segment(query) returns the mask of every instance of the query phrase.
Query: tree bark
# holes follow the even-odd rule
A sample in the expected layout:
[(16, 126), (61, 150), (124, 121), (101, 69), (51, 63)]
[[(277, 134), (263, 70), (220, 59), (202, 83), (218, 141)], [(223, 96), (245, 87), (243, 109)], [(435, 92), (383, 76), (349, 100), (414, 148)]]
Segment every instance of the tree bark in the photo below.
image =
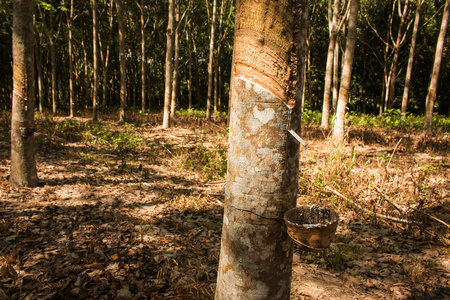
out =
[(175, 20), (174, 24), (175, 28), (174, 33), (174, 58), (173, 77), (171, 95), (170, 117), (173, 119), (175, 118), (175, 112), (177, 103), (178, 89), (178, 73), (179, 63), (180, 41), (180, 33), (179, 29), (180, 25), (180, 8), (181, 2), (176, 0), (175, 1)]
[(125, 46), (125, 29), (124, 10), (125, 0), (116, 0), (116, 7), (118, 16), (119, 38), (119, 53), (120, 75), (120, 107), (119, 124), (125, 123), (125, 112), (127, 97), (127, 90), (126, 69)]
[(141, 0), (140, 8), (141, 34), (141, 79), (142, 83), (141, 88), (141, 99), (142, 105), (141, 109), (144, 114), (146, 110), (146, 90), (145, 92), (146, 87), (145, 85), (146, 79), (145, 64), (146, 66), (145, 44), (145, 35), (144, 4), (144, 0)]
[(68, 21), (68, 49), (69, 71), (69, 103), (70, 117), (73, 118), (74, 116), (74, 86), (73, 65), (73, 38), (72, 34), (73, 20), (73, 0), (70, 0), (69, 16)]
[(394, 54), (393, 59), (391, 65), (389, 76), (389, 84), (387, 89), (386, 102), (387, 108), (388, 110), (393, 108), (394, 95), (395, 91), (395, 86), (397, 79), (397, 71), (399, 55), (399, 52), (404, 40), (404, 30), (406, 19), (407, 13), (408, 15), (409, 0), (406, 0), (404, 4), (403, 11), (401, 9), (401, 4), (400, 0), (397, 0), (398, 6), (399, 14), (401, 18), (400, 23), (398, 28), (397, 37), (395, 42), (393, 42), (393, 50)]
[(98, 92), (98, 23), (97, 0), (92, 0), (93, 22), (93, 103), (93, 118), (92, 116), (93, 121), (97, 121), (97, 114)]
[[(51, 84), (52, 106), (52, 111), (53, 115), (57, 115), (57, 96), (56, 87), (58, 80), (57, 82), (56, 75), (56, 57), (55, 42), (54, 37), (52, 32), (48, 32), (48, 36), (50, 45), (51, 59)], [(53, 30), (53, 18), (51, 13), (50, 16), (50, 30)]]
[(401, 110), (402, 112), (402, 117), (405, 117), (407, 109), (407, 105), (409, 96), (410, 81), (412, 73), (413, 64), (416, 44), (417, 36), (420, 20), (420, 14), (422, 6), (424, 0), (417, 0), (417, 4), (414, 23), (413, 31), (411, 41), (410, 50), (405, 80), (404, 92), (403, 93)]
[(33, 20), (33, 10), (34, 4), (32, 0), (15, 0), (13, 3), (13, 100), (11, 124), (11, 159), (10, 180), (12, 185), (23, 187), (32, 187), (37, 186), (38, 181), (35, 157), (34, 134), (34, 103), (35, 99), (34, 84), (34, 43)]
[(359, 7), (359, 0), (351, 0), (350, 9), (349, 21), (345, 52), (343, 60), (343, 67), (342, 71), (339, 95), (336, 114), (336, 120), (334, 126), (333, 137), (334, 143), (341, 144), (344, 140), (344, 132), (345, 116), (349, 93), (354, 53), (357, 33), (356, 31), (357, 27), (357, 19)]
[(165, 66), (165, 81), (164, 104), (163, 121), (162, 128), (166, 129), (170, 127), (170, 108), (171, 98), (172, 76), (172, 64), (174, 41), (173, 42), (174, 34), (174, 12), (175, 14), (174, 0), (169, 0), (168, 25), (166, 33), (167, 44)]
[(99, 38), (100, 52), (103, 67), (102, 70), (102, 98), (103, 96), (102, 105), (103, 110), (106, 107), (107, 103), (107, 76), (108, 72), (110, 55), (111, 51), (110, 51), (113, 38), (112, 39), (113, 19), (114, 21), (113, 14), (114, 0), (110, 0), (109, 13), (109, 26), (108, 39), (106, 43), (106, 46), (105, 55), (103, 55), (103, 52), (101, 40)]
[(442, 19), (441, 26), (436, 48), (435, 56), (431, 78), (426, 99), (426, 108), (425, 117), (424, 128), (427, 132), (431, 132), (432, 128), (432, 122), (434, 102), (436, 97), (437, 88), (441, 62), (444, 48), (445, 38), (446, 32), (448, 25), (450, 10), (450, 0), (446, 0), (444, 11)]
[(296, 100), (300, 106), (301, 113), (303, 110), (305, 99), (305, 91), (306, 75), (308, 48), (307, 42), (308, 36), (308, 19), (309, 11), (308, 7), (309, 1), (307, 0), (301, 0), (300, 4), (301, 8), (299, 24), (300, 30), (299, 34), (299, 38), (297, 47), (298, 51), (297, 56), (297, 75)]
[[(215, 300), (242, 299), (289, 299), (292, 264), (292, 244), (282, 223), (277, 220), (288, 210), (296, 206), (298, 178), (299, 146), (286, 130), (290, 127), (298, 132), (300, 124), (299, 119), (299, 106), (288, 92), (291, 73), (290, 64), (295, 19), (293, 13), (295, 1), (287, 0), (240, 0), (236, 6), (236, 26), (231, 85), (231, 109), (228, 169), (225, 195), (226, 196), (220, 259)], [(276, 219), (265, 219), (271, 217)]]
[(189, 62), (188, 69), (189, 73), (188, 86), (188, 109), (192, 109), (192, 82), (193, 78), (192, 69), (193, 59), (192, 50), (193, 52), (192, 45), (192, 28), (190, 22), (188, 25), (188, 42)]
[(214, 55), (214, 46), (215, 26), (216, 16), (217, 4), (217, 0), (213, 0), (213, 6), (211, 26), (210, 39), (209, 51), (208, 74), (207, 100), (206, 117), (206, 118), (209, 122), (211, 119), (211, 102), (213, 91), (213, 79), (214, 73), (213, 75)]
[(329, 10), (329, 43), (327, 55), (327, 59), (325, 76), (324, 93), (322, 112), (322, 116), (321, 127), (325, 129), (329, 128), (330, 101), (331, 98), (332, 88), (333, 71), (334, 53), (338, 31), (338, 20), (339, 8), (340, 0), (334, 0), (334, 4), (332, 7), (331, 2), (333, 0), (328, 0)]
[(35, 47), (36, 49), (36, 66), (38, 90), (39, 106), (39, 112), (43, 112), (44, 101), (43, 92), (43, 83), (42, 62), (42, 52), (40, 42), (40, 37), (38, 42)]
[(334, 53), (333, 74), (332, 95), (332, 107), (335, 113), (336, 110), (338, 98), (338, 89), (339, 81), (338, 83), (339, 75), (339, 34), (336, 38), (336, 44), (334, 49)]

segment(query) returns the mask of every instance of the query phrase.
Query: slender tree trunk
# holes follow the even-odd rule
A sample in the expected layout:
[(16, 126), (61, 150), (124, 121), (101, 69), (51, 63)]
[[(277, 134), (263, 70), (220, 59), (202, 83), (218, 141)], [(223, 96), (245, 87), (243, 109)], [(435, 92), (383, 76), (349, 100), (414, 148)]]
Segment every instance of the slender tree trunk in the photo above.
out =
[[(294, 130), (299, 130), (299, 108), (287, 93), (289, 84), (291, 47), (293, 42), (294, 16), (293, 12), (295, 1), (285, 0), (244, 0), (236, 2), (236, 27), (231, 89), (230, 140), (225, 207), (219, 267), (215, 300), (244, 299), (289, 299), (291, 278), (293, 245), (282, 222), (278, 222), (276, 218), (282, 218), (284, 212), (296, 206), (298, 179), (299, 146), (286, 130), (289, 126)], [(264, 219), (271, 216), (275, 219)]]
[(174, 17), (175, 11), (174, 0), (169, 0), (168, 26), (166, 32), (167, 44), (165, 66), (165, 83), (164, 102), (164, 106), (163, 121), (162, 128), (166, 129), (170, 127), (170, 108), (171, 98), (172, 76), (172, 64), (174, 41)]
[(188, 108), (191, 109), (192, 109), (192, 82), (193, 78), (192, 69), (193, 59), (192, 50), (193, 52), (192, 45), (192, 32), (191, 23), (189, 23), (188, 26), (188, 44), (189, 50), (188, 48), (189, 54), (189, 63), (188, 67), (189, 71), (188, 88)]
[(415, 48), (416, 44), (417, 36), (420, 20), (420, 14), (422, 6), (424, 0), (417, 0), (417, 4), (414, 23), (413, 31), (411, 41), (410, 50), (407, 68), (405, 79), (405, 83), (403, 95), (402, 100), (402, 105), (401, 109), (402, 113), (402, 117), (405, 117), (407, 109), (407, 105), (409, 96), (410, 78), (411, 79), (413, 65)]
[(136, 3), (140, 10), (140, 18), (141, 40), (141, 109), (145, 114), (146, 108), (146, 100), (145, 81), (146, 83), (145, 76), (145, 67), (146, 63), (145, 48), (145, 30), (144, 9), (144, 0), (141, 0), (141, 4), (137, 0)]
[[(48, 33), (49, 38), (51, 57), (51, 83), (52, 107), (52, 111), (53, 115), (57, 115), (57, 93), (56, 89), (57, 89), (56, 68), (56, 56), (55, 43), (54, 38), (52, 33)], [(53, 28), (53, 18), (54, 17), (50, 16), (50, 28)]]
[(125, 123), (125, 110), (127, 103), (126, 104), (127, 98), (127, 90), (126, 69), (125, 46), (125, 24), (124, 15), (125, 11), (124, 8), (126, 0), (116, 0), (116, 6), (118, 18), (119, 36), (119, 53), (120, 75), (120, 107), (119, 124)]
[(334, 51), (333, 75), (332, 94), (332, 106), (335, 113), (337, 105), (338, 99), (338, 87), (339, 81), (338, 83), (339, 75), (339, 34), (336, 38), (336, 43)]
[(301, 112), (303, 112), (305, 97), (306, 68), (308, 47), (307, 43), (308, 33), (308, 28), (309, 8), (308, 10), (309, 0), (301, 0), (300, 2), (301, 8), (299, 24), (300, 29), (299, 33), (299, 37), (297, 49), (298, 49), (297, 58), (297, 75), (296, 100), (301, 108)]
[(349, 90), (351, 79), (352, 68), (357, 32), (356, 34), (357, 24), (357, 19), (359, 7), (359, 0), (351, 0), (348, 30), (347, 34), (345, 54), (343, 60), (343, 67), (341, 77), (339, 96), (336, 114), (336, 120), (334, 125), (333, 140), (337, 143), (341, 144), (344, 140), (344, 129), (346, 108), (349, 96)]
[(10, 178), (11, 184), (21, 187), (32, 187), (37, 186), (38, 181), (35, 157), (34, 134), (35, 127), (34, 122), (34, 103), (35, 99), (34, 82), (34, 49), (33, 12), (34, 4), (32, 0), (15, 0), (13, 3), (13, 100), (11, 124), (11, 161)]
[(426, 108), (425, 117), (424, 128), (427, 132), (431, 132), (432, 128), (432, 122), (434, 102), (436, 98), (437, 87), (440, 68), (444, 47), (446, 31), (448, 26), (450, 10), (450, 0), (446, 0), (444, 11), (442, 19), (441, 26), (436, 48), (435, 56), (431, 78), (426, 99)]
[(38, 43), (36, 43), (36, 61), (37, 81), (38, 87), (39, 107), (39, 112), (43, 112), (44, 101), (43, 92), (43, 84), (42, 63), (42, 54), (40, 42), (40, 37)]
[(97, 114), (98, 92), (98, 31), (97, 0), (92, 0), (93, 22), (93, 118), (92, 116), (93, 121), (97, 121)]
[(114, 0), (110, 0), (109, 13), (109, 26), (108, 39), (106, 45), (106, 52), (104, 57), (102, 48), (100, 51), (103, 66), (102, 71), (102, 83), (103, 81), (102, 88), (103, 89), (102, 96), (103, 97), (102, 104), (102, 109), (106, 108), (107, 102), (107, 77), (109, 65), (111, 44), (113, 39), (112, 35), (113, 31), (112, 32), (113, 26), (113, 19), (114, 21), (113, 14)]
[(208, 74), (207, 106), (206, 113), (206, 118), (209, 122), (211, 119), (211, 102), (213, 91), (213, 76), (214, 54), (214, 46), (215, 26), (216, 16), (217, 4), (217, 0), (213, 0), (213, 8), (211, 26), (210, 40), (209, 51)]
[(173, 78), (171, 96), (170, 116), (173, 120), (175, 117), (175, 112), (177, 103), (178, 89), (178, 71), (179, 65), (180, 39), (179, 37), (180, 33), (179, 29), (180, 25), (179, 23), (180, 19), (180, 8), (181, 2), (176, 0), (175, 1), (175, 20), (174, 25), (175, 23), (174, 40), (174, 57)]
[(74, 116), (74, 86), (73, 65), (73, 38), (72, 34), (73, 20), (73, 0), (71, 0), (70, 3), (69, 15), (68, 24), (68, 49), (69, 71), (69, 103), (70, 117), (73, 118)]
[(334, 4), (335, 5), (331, 6), (332, 0), (328, 0), (329, 12), (328, 14), (329, 18), (329, 43), (327, 55), (327, 59), (325, 77), (324, 93), (322, 115), (321, 127), (325, 129), (329, 129), (330, 100), (331, 98), (332, 86), (333, 72), (334, 52), (338, 31), (338, 22), (339, 6), (340, 0), (334, 0)]

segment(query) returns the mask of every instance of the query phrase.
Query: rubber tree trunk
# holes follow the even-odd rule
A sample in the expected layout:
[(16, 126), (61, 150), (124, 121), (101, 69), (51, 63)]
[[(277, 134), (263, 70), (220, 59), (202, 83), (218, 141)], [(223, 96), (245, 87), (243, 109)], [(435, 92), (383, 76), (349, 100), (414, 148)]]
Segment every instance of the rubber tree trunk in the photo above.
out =
[(98, 67), (98, 19), (97, 4), (97, 0), (92, 0), (93, 22), (93, 105), (93, 118), (92, 116), (93, 121), (97, 121), (97, 113), (98, 93), (98, 72), (99, 74)]
[(432, 122), (434, 102), (436, 98), (437, 87), (440, 68), (444, 47), (445, 39), (446, 32), (448, 25), (450, 10), (450, 0), (447, 0), (445, 4), (443, 16), (439, 35), (436, 48), (435, 56), (431, 78), (426, 99), (426, 107), (424, 127), (425, 131), (431, 132), (432, 128)]
[(412, 36), (411, 41), (410, 50), (407, 68), (405, 79), (405, 84), (403, 93), (401, 110), (402, 112), (402, 117), (405, 117), (407, 109), (407, 103), (408, 103), (410, 83), (412, 72), (414, 58), (417, 36), (420, 20), (420, 16), (422, 5), (425, 0), (416, 0), (417, 4), (414, 23)]
[(217, 4), (217, 0), (213, 0), (213, 6), (211, 26), (209, 51), (208, 74), (207, 100), (206, 117), (207, 121), (211, 120), (211, 105), (213, 94), (213, 81), (214, 73), (213, 75), (214, 55), (214, 48), (215, 26), (216, 16)]
[(174, 35), (174, 57), (173, 76), (171, 96), (170, 117), (172, 119), (176, 118), (175, 117), (176, 106), (178, 101), (177, 97), (178, 95), (178, 85), (179, 75), (178, 71), (179, 65), (180, 43), (180, 11), (181, 1), (175, 1), (175, 23), (174, 21), (175, 26)]
[(13, 99), (11, 129), (11, 159), (10, 180), (13, 185), (21, 187), (32, 187), (37, 186), (38, 182), (35, 158), (34, 135), (34, 104), (35, 100), (34, 81), (34, 42), (33, 19), (33, 10), (34, 4), (32, 0), (15, 0), (13, 3)]
[(299, 115), (300, 105), (296, 105), (292, 95), (288, 95), (290, 72), (290, 55), (293, 42), (294, 20), (294, 0), (239, 0), (236, 5), (236, 26), (231, 85), (231, 107), (229, 149), (227, 179), (225, 192), (226, 196), (219, 267), (215, 298), (219, 300), (240, 299), (289, 299), (292, 262), (292, 242), (288, 237), (284, 223), (276, 218), (282, 218), (285, 212), (296, 206), (299, 162), (299, 146), (287, 131), (290, 127), (299, 133)]
[(346, 42), (346, 46), (343, 61), (343, 67), (342, 71), (339, 95), (336, 114), (336, 120), (334, 125), (333, 138), (334, 142), (339, 144), (344, 141), (344, 132), (345, 116), (349, 93), (354, 53), (357, 33), (356, 31), (357, 27), (357, 18), (359, 7), (359, 0), (351, 0), (350, 9), (348, 30)]
[(69, 72), (69, 109), (70, 117), (73, 118), (74, 116), (74, 85), (73, 62), (73, 37), (72, 33), (73, 21), (73, 0), (70, 1), (70, 6), (68, 14), (68, 50)]
[(126, 65), (125, 50), (125, 29), (124, 10), (125, 0), (116, 0), (116, 6), (117, 12), (119, 32), (119, 54), (120, 76), (120, 107), (119, 124), (123, 124), (125, 121), (125, 111), (127, 95)]
[(307, 43), (308, 33), (308, 25), (309, 13), (308, 6), (309, 0), (300, 0), (301, 10), (299, 22), (300, 26), (299, 36), (299, 40), (297, 42), (297, 78), (296, 99), (301, 108), (301, 112), (303, 112), (304, 103), (305, 101), (305, 91), (307, 60), (308, 47)]
[(166, 32), (167, 46), (166, 52), (165, 67), (165, 80), (164, 103), (163, 121), (162, 128), (166, 129), (170, 127), (170, 108), (171, 98), (172, 76), (172, 63), (174, 43), (174, 15), (175, 11), (174, 2), (176, 0), (169, 0), (168, 25)]
[(340, 0), (334, 0), (334, 5), (331, 5), (331, 0), (329, 0), (329, 43), (327, 55), (327, 59), (325, 76), (324, 91), (322, 114), (321, 127), (325, 129), (329, 128), (330, 102), (332, 95), (332, 91), (333, 67), (336, 42), (339, 28), (338, 27), (338, 22), (339, 6)]

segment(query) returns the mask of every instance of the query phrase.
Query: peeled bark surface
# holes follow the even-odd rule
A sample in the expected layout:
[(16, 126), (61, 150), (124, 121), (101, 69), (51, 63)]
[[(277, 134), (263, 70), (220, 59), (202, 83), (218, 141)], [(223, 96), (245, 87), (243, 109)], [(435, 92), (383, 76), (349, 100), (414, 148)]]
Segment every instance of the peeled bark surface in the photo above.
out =
[(35, 158), (34, 141), (34, 45), (33, 22), (33, 0), (16, 0), (13, 6), (13, 98), (11, 132), (11, 171), (10, 180), (13, 185), (24, 187), (31, 187), (36, 186), (38, 182)]
[(235, 40), (230, 119), (230, 130), (225, 208), (217, 285), (215, 298), (219, 300), (238, 299), (289, 299), (292, 264), (292, 243), (287, 234), (282, 218), (285, 212), (296, 205), (299, 162), (299, 146), (287, 131), (290, 127), (299, 133), (300, 120), (299, 115), (300, 107), (288, 93), (290, 72), (289, 65), (290, 52), (293, 39), (293, 1), (286, 0), (274, 2), (267, 1), (238, 1)]

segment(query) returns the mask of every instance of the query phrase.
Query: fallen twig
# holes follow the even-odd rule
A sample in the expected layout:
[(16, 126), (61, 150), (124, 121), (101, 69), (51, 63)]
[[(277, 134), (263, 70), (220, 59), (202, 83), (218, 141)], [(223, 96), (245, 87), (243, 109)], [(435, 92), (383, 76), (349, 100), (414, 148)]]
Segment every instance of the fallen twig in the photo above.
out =
[(388, 164), (386, 166), (386, 171), (388, 171), (388, 168), (393, 156), (394, 156), (396, 149), (402, 140), (402, 138), (399, 139), (401, 140), (399, 140), (394, 148), (394, 149), (390, 157)]
[(354, 201), (350, 199), (349, 199), (337, 191), (327, 186), (325, 186), (325, 189), (337, 195), (343, 199), (348, 203), (353, 205), (364, 211), (371, 213), (375, 215), (375, 217), (379, 217), (387, 219), (398, 222), (403, 223), (411, 224), (412, 222), (408, 220), (395, 217), (389, 216), (383, 214), (379, 214), (375, 212), (361, 206)]
[(447, 223), (430, 214), (423, 212), (422, 213), (434, 220), (448, 227), (449, 229), (450, 227), (450, 225)]

